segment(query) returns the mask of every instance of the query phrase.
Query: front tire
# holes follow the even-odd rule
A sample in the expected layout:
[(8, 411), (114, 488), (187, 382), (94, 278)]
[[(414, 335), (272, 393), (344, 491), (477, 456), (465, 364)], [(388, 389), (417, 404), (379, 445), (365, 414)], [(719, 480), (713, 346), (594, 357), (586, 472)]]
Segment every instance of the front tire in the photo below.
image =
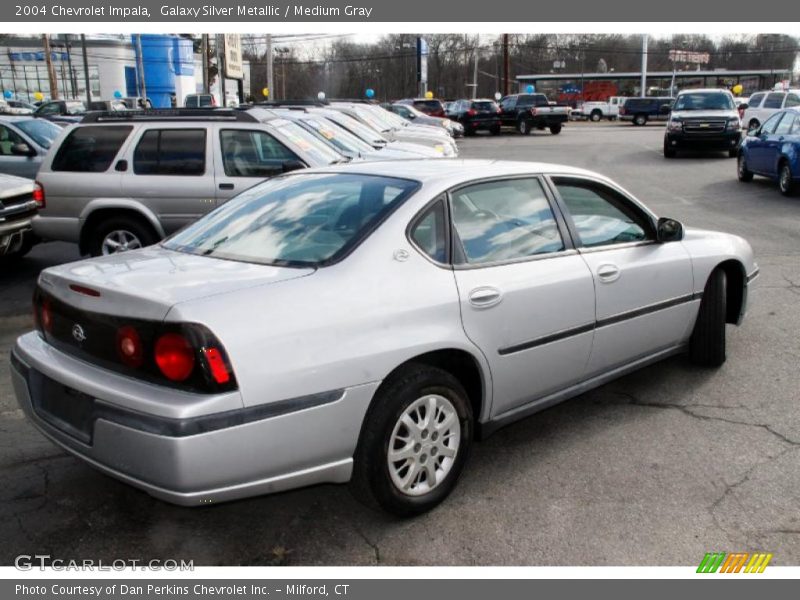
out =
[(737, 164), (737, 176), (739, 181), (744, 182), (749, 182), (753, 180), (753, 173), (747, 168), (746, 161), (744, 154), (740, 153), (738, 157)]
[(556, 135), (560, 133), (562, 129), (562, 125), (560, 124), (556, 124), (549, 127), (551, 134)]
[(722, 269), (718, 268), (713, 271), (708, 280), (705, 287), (697, 318), (690, 341), (690, 360), (695, 364), (708, 367), (719, 367), (726, 361), (726, 331), (725, 333), (727, 302), (726, 275)]
[(637, 126), (642, 126), (646, 125), (647, 121), (647, 119), (646, 115), (639, 114), (635, 116), (633, 120), (633, 124)]
[(672, 147), (670, 145), (667, 139), (665, 137), (663, 147), (663, 153), (665, 158), (672, 158), (676, 157), (676, 150)]
[(779, 189), (784, 196), (788, 196), (792, 195), (796, 187), (793, 180), (793, 176), (790, 165), (787, 161), (784, 161), (779, 170)]
[(594, 122), (599, 122), (602, 118), (602, 112), (599, 110), (593, 110), (590, 116), (590, 120)]
[(408, 366), (381, 386), (365, 419), (355, 456), (352, 482), (352, 491), (358, 500), (368, 505), (376, 505), (388, 512), (401, 517), (415, 516), (432, 509), (446, 498), (454, 488), (469, 454), (473, 433), (473, 415), (466, 393), (459, 381), (448, 372), (434, 367), (420, 364)]
[(528, 135), (531, 131), (531, 127), (529, 122), (525, 119), (520, 119), (517, 124), (517, 129), (521, 135)]

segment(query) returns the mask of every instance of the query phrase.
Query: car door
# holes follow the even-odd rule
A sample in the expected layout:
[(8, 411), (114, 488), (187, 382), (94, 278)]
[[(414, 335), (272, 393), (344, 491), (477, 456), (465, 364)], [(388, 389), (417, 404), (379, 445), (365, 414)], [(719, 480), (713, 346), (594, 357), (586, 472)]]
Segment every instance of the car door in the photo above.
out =
[(551, 180), (564, 211), (577, 247), (594, 280), (596, 304), (595, 316), (596, 326), (587, 377), (595, 376), (636, 360), (676, 346), (685, 340), (699, 302), (693, 295), (693, 277), (690, 256), (681, 243), (657, 243), (655, 237), (655, 219), (637, 203), (621, 191), (604, 182), (587, 177), (553, 176)]
[(217, 161), (220, 166), (216, 173), (216, 204), (222, 204), (235, 195), (271, 177), (283, 173), (286, 164), (300, 160), (296, 154), (269, 132), (251, 127), (229, 126), (221, 126), (215, 141)]
[[(23, 135), (5, 124), (0, 123), (0, 172), (33, 179), (36, 175), (41, 162), (41, 158), (38, 154), (37, 146)], [(37, 152), (37, 156), (26, 156), (13, 153), (14, 147), (20, 144), (24, 144), (33, 150)]]
[(774, 131), (782, 117), (782, 113), (777, 113), (768, 118), (758, 130), (752, 136), (748, 136), (747, 145), (747, 165), (750, 171), (761, 174), (769, 173), (768, 146), (769, 137)]
[(594, 293), (591, 272), (565, 237), (542, 180), (533, 176), (470, 183), (451, 191), (449, 197), (452, 218), (454, 273), (458, 289), (465, 333), (482, 351), (490, 364), (493, 386), (492, 416), (496, 417), (578, 382), (583, 375), (590, 351), (594, 318)]
[(213, 156), (209, 141), (213, 128), (201, 123), (187, 124), (161, 124), (141, 128), (136, 139), (127, 152), (127, 163), (122, 180), (122, 196), (133, 199), (150, 209), (159, 219), (167, 235), (192, 222), (215, 207), (215, 201)]
[(790, 134), (794, 121), (795, 113), (787, 111), (778, 113), (779, 119), (773, 132), (768, 134), (764, 143), (764, 168), (766, 173), (777, 178), (778, 172), (778, 164), (783, 152), (783, 148)]

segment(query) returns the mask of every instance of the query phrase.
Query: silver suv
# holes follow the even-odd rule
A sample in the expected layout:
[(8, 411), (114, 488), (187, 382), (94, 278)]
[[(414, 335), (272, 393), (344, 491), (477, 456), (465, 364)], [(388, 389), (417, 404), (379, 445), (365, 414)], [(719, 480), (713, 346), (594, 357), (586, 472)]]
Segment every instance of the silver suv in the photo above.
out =
[(305, 167), (319, 167), (349, 160), (302, 127), (267, 110), (254, 108), (246, 111), (190, 109), (96, 113), (89, 114), (78, 124), (65, 130), (43, 162), (37, 178), (44, 198), (33, 226), (35, 233), (44, 240), (60, 240), (78, 243), (82, 254), (103, 255), (150, 245), (183, 227), (240, 192), (274, 175)]

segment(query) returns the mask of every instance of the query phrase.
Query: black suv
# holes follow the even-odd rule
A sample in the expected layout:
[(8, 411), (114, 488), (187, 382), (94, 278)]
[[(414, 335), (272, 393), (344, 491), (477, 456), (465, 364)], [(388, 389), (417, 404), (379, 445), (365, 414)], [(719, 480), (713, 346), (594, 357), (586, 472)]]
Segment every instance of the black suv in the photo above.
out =
[(660, 121), (664, 121), (669, 118), (670, 108), (675, 99), (671, 97), (647, 97), (645, 98), (628, 98), (619, 110), (619, 119), (626, 121), (632, 121), (633, 125), (642, 126), (651, 120)]
[(471, 100), (463, 99), (455, 102), (451, 112), (450, 118), (462, 124), (464, 128), (464, 136), (472, 135), (477, 131), (482, 129), (490, 131), (492, 135), (496, 135), (500, 133), (501, 124), (500, 117), (500, 109), (494, 100), (488, 99), (477, 99)]

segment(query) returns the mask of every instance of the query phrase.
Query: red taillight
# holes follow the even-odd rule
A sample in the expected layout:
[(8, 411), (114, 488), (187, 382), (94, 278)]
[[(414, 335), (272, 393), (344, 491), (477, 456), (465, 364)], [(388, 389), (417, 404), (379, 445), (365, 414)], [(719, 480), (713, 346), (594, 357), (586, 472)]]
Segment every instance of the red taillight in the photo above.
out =
[(538, 108), (534, 107), (532, 108), (531, 109), (531, 114), (535, 116), (537, 115), (537, 109)]
[(116, 347), (117, 353), (121, 361), (127, 366), (137, 368), (143, 364), (144, 356), (143, 345), (138, 331), (133, 326), (123, 326), (117, 331), (116, 340)]
[(42, 303), (40, 311), (39, 322), (43, 330), (47, 332), (52, 332), (53, 319), (49, 299), (45, 298)]
[(70, 284), (69, 287), (71, 291), (92, 297), (100, 297), (101, 295), (99, 291), (83, 286), (75, 284)]
[(170, 380), (178, 382), (186, 380), (191, 374), (194, 368), (195, 358), (195, 353), (188, 341), (182, 335), (175, 333), (166, 333), (159, 338), (155, 345), (155, 360), (162, 374)]
[(230, 382), (230, 374), (220, 351), (216, 348), (212, 347), (204, 350), (205, 357), (209, 367), (212, 376), (218, 384), (224, 384)]
[(39, 209), (43, 209), (46, 208), (46, 203), (45, 192), (43, 186), (39, 182), (35, 182), (34, 189), (32, 195), (33, 200), (36, 202)]
[(470, 116), (475, 116), (477, 113), (475, 109), (470, 109), (467, 111), (467, 115)]

